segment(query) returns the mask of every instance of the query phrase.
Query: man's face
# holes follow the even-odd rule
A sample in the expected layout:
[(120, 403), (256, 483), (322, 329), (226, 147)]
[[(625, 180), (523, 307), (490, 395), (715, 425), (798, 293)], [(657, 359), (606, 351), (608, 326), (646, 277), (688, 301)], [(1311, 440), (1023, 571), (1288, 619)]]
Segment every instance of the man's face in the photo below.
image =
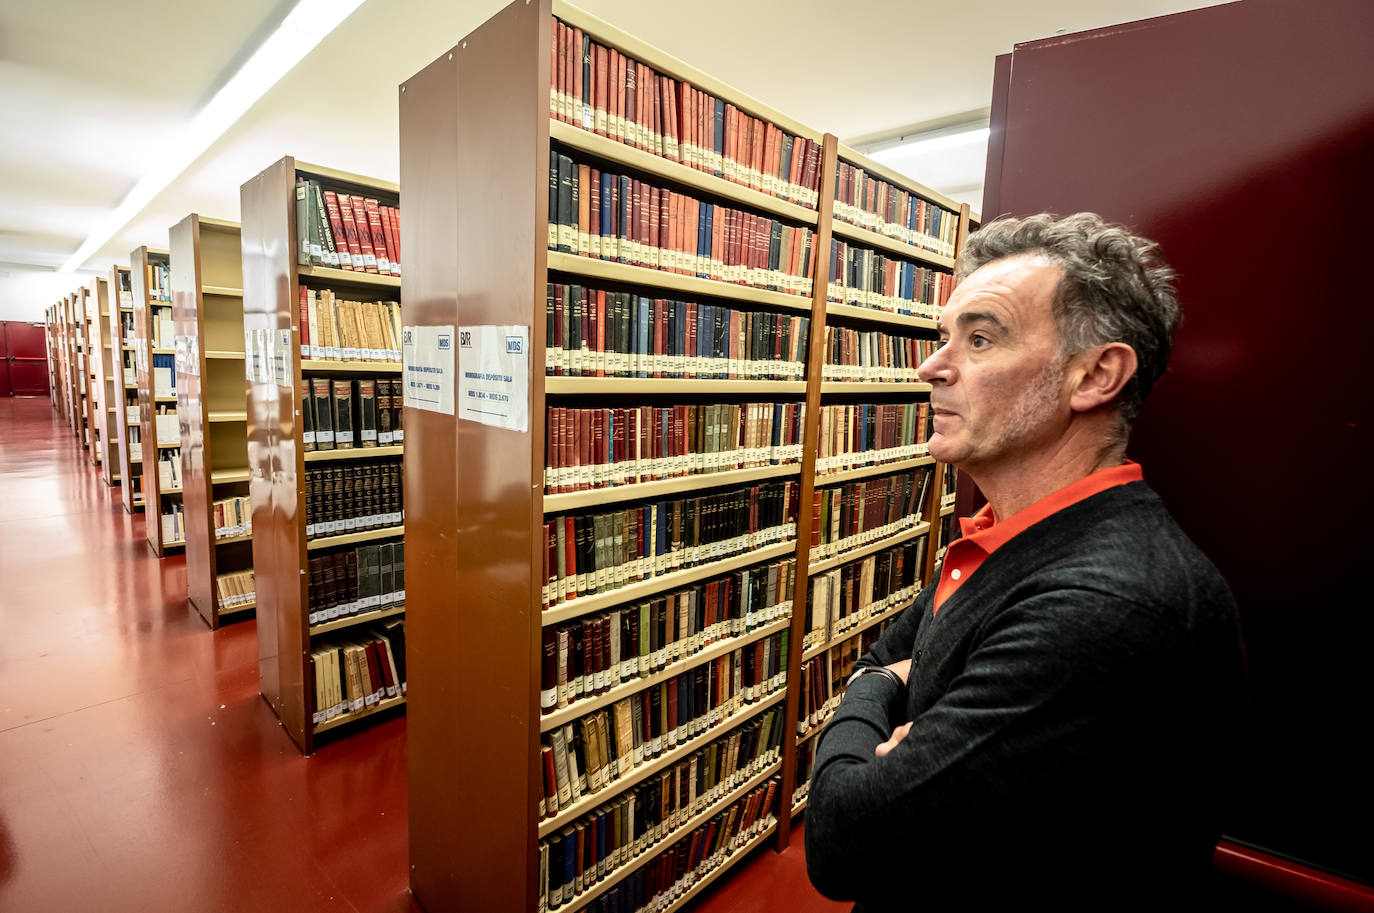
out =
[(932, 384), (933, 433), (928, 452), (938, 460), (954, 464), (974, 475), (1004, 466), (1053, 443), (1065, 432), (1071, 415), (1064, 387), (1066, 360), (1060, 353), (1051, 303), (1062, 269), (1039, 256), (1021, 256), (992, 262), (969, 275), (953, 293), (940, 320), (941, 347), (917, 370), (921, 380)]

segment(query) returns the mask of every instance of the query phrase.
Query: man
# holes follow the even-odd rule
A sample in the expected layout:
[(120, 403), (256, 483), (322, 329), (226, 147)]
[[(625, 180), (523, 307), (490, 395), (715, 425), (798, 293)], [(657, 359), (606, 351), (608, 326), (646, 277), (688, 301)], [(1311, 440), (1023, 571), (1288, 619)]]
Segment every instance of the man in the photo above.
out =
[(818, 746), (804, 827), (808, 869), (814, 885), (828, 897), (859, 901), (856, 910), (994, 909), (1043, 901), (1053, 909), (1143, 909), (1196, 897), (1218, 834), (1219, 797), (1234, 771), (1226, 767), (1227, 731), (1237, 716), (1245, 671), (1233, 603), (1220, 574), (1178, 528), (1125, 452), (1130, 426), (1166, 365), (1179, 314), (1170, 270), (1158, 260), (1156, 246), (1090, 214), (997, 221), (970, 237), (958, 263), (959, 283), (940, 319), (940, 346), (918, 371), (932, 387), (930, 454), (965, 471), (989, 500), (946, 551), (939, 577), (864, 656)]

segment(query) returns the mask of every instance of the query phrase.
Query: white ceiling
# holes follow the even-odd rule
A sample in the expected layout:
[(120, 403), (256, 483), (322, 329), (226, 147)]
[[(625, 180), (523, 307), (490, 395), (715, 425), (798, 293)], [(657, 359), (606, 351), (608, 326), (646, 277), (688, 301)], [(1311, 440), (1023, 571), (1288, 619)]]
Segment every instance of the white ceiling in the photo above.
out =
[[(293, 0), (237, 0), (230, 4), (191, 0), (49, 0), (0, 4), (0, 319), (41, 319), (42, 309), (83, 279), (51, 274), (137, 182), (152, 146), (187, 122), (286, 16)], [(851, 140), (987, 108), (994, 58), (1019, 42), (1210, 5), (1196, 0), (967, 0), (959, 4), (926, 0), (698, 0), (689, 4), (619, 0), (581, 0), (585, 9), (817, 129)], [(167, 229), (190, 212), (237, 220), (239, 184), (284, 154), (386, 179), (398, 179), (397, 86), (505, 4), (506, 0), (368, 0), (88, 262), (83, 269), (106, 269), (141, 244), (166, 248)], [(979, 206), (984, 145), (972, 143), (941, 158), (926, 159), (914, 178)]]

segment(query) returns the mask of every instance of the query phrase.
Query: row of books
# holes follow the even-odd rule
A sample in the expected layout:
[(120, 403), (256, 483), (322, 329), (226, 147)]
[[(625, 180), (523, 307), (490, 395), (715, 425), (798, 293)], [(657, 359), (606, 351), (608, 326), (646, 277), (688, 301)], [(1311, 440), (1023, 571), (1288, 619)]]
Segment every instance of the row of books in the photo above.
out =
[(810, 649), (838, 638), (860, 623), (911, 601), (921, 589), (927, 537), (923, 536), (808, 578), (803, 648)]
[(121, 312), (119, 316), (120, 321), (121, 333), (120, 333), (123, 344), (132, 346), (136, 340), (135, 315), (131, 312)]
[(398, 619), (360, 630), (354, 629), (351, 636), (336, 636), (314, 643), (311, 656), (315, 701), (311, 719), (315, 726), (347, 713), (355, 713), (375, 706), (383, 700), (396, 698), (404, 694), (406, 689), (404, 631), (404, 622)]
[(149, 313), (150, 330), (153, 337), (149, 343), (152, 348), (167, 349), (173, 348), (176, 336), (173, 322), (171, 306), (169, 302), (154, 302), (151, 306)]
[(877, 330), (865, 331), (829, 324), (826, 328), (826, 349), (823, 380), (833, 381), (882, 382), (915, 382), (919, 380), (918, 367), (939, 348), (936, 340), (900, 335)]
[(678, 477), (797, 462), (801, 457), (804, 403), (738, 403), (607, 408), (550, 407), (547, 411), (545, 490), (548, 494), (601, 488)]
[[(656, 844), (671, 838), (689, 821), (776, 762), (780, 751), (782, 726), (781, 713), (772, 709), (628, 790), (624, 795), (574, 820), (541, 843), (541, 859), (547, 850), (550, 869), (555, 873), (573, 871), (572, 883), (554, 888), (568, 903), (585, 889), (635, 863), (635, 859)], [(571, 770), (560, 784), (557, 778), (567, 765), (549, 764), (546, 751), (545, 779), (546, 783), (545, 817), (557, 814), (560, 793), (570, 793)]]
[(940, 505), (942, 509), (955, 506), (957, 482), (957, 473), (953, 466), (945, 463), (941, 484), (941, 498)]
[(549, 283), (546, 304), (546, 374), (557, 376), (587, 376), (797, 380), (804, 376), (809, 326), (809, 317), (637, 295), (574, 284)]
[(611, 784), (665, 753), (692, 742), (726, 725), (735, 712), (781, 689), (785, 683), (788, 632), (783, 631), (685, 671), (545, 734), (542, 751), (547, 766), (550, 752), (556, 769), (566, 768), (581, 787), (564, 798), (559, 777), (558, 806), (563, 807), (609, 788)]
[(403, 398), (400, 379), (378, 378), (351, 379), (347, 378), (305, 377), (301, 381), (302, 438), (304, 451), (353, 449), (396, 445), (403, 441)]
[(182, 488), (181, 462), (179, 449), (160, 451), (157, 463), (157, 469), (159, 486), (161, 490)]
[(180, 500), (167, 505), (160, 515), (161, 529), (161, 538), (164, 545), (179, 545), (185, 543), (186, 533), (184, 508)]
[(379, 203), (377, 199), (323, 189), (319, 181), (298, 174), (296, 184), (296, 213), (297, 259), (299, 264), (328, 267), (373, 274), (400, 276), (400, 217), (398, 208)]
[(308, 615), (310, 626), (402, 605), (405, 601), (404, 543), (400, 540), (345, 549), (311, 557), (308, 562)]
[(544, 522), (545, 548), (543, 553), (544, 603), (547, 608), (584, 596), (618, 589), (626, 584), (741, 554), (795, 537), (800, 481), (782, 480), (636, 505), (600, 513), (553, 516)]
[(553, 118), (752, 189), (815, 209), (818, 199), (821, 147), (815, 141), (787, 133), (768, 121), (756, 118), (684, 81), (674, 79), (554, 18), (551, 54), (550, 114)]
[(833, 646), (816, 657), (803, 663), (799, 671), (797, 735), (806, 735), (812, 729), (825, 723), (838, 705), (846, 682), (860, 659), (896, 619), (889, 619)]
[[(126, 407), (131, 410), (132, 420), (127, 421), (128, 442), (132, 445), (141, 445), (141, 425), (138, 420), (138, 405)], [(133, 453), (131, 457), (134, 461), (141, 460), (141, 449)]]
[(146, 273), (146, 285), (148, 296), (157, 301), (171, 302), (170, 269), (168, 265), (149, 262), (147, 266)]
[(221, 611), (229, 611), (255, 604), (255, 580), (252, 568), (245, 570), (223, 573), (216, 576), (216, 593), (218, 606)]
[(252, 507), (251, 498), (246, 496), (235, 496), (227, 498), (214, 500), (212, 507), (212, 517), (214, 525), (214, 535), (216, 539), (246, 535), (252, 532)]
[(330, 289), (312, 289), (302, 283), (299, 288), (299, 315), (302, 359), (397, 362), (401, 360), (401, 305), (395, 301), (357, 301), (342, 299)]
[(626, 175), (604, 172), (551, 149), (550, 166), (549, 250), (800, 296), (809, 296), (816, 255), (815, 230), (700, 199)]
[(947, 271), (918, 265), (892, 255), (879, 252), (832, 237), (831, 246), (830, 277), (827, 292), (827, 301), (903, 315), (937, 319), (954, 287), (953, 274)]
[(933, 474), (927, 466), (887, 476), (860, 480), (814, 490), (811, 561), (822, 560), (911, 528), (920, 522), (922, 506)]
[(953, 256), (958, 230), (958, 213), (941, 206), (869, 173), (864, 169), (842, 161), (838, 165), (833, 214), (834, 218), (945, 256)]
[(306, 465), (306, 538), (325, 537), (401, 525), (403, 521), (403, 475), (401, 459), (353, 460), (348, 467)]
[(155, 397), (176, 396), (176, 376), (174, 356), (167, 354), (152, 354), (151, 359), (151, 370), (153, 381), (153, 391)]
[(930, 422), (929, 402), (909, 403), (887, 403), (833, 404), (820, 406), (817, 456), (815, 471), (820, 474), (926, 456)]
[(741, 637), (760, 627), (790, 616), (795, 582), (794, 558), (743, 569), (568, 623), (544, 627), (542, 636), (541, 711), (547, 713), (631, 681), (653, 675), (726, 639)]
[(180, 445), (180, 431), (176, 405), (168, 403), (154, 404), (153, 416), (156, 442), (160, 445)]

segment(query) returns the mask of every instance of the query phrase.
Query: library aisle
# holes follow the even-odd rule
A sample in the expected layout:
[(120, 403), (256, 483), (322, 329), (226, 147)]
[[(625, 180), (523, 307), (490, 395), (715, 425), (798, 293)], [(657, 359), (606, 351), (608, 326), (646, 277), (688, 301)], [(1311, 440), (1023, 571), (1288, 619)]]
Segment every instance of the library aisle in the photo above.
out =
[[(187, 603), (184, 556), (154, 559), (144, 536), (144, 515), (124, 512), (116, 488), (106, 487), (46, 398), (2, 398), (0, 410), (0, 641), (0, 910), (234, 910), (336, 910), (390, 913), (418, 910), (408, 895), (404, 717), (321, 746), (311, 758), (303, 758), (258, 692), (255, 621), (209, 631)], [(693, 908), (699, 913), (816, 913), (849, 909), (819, 897), (807, 881), (799, 830), (786, 853), (758, 852)]]

